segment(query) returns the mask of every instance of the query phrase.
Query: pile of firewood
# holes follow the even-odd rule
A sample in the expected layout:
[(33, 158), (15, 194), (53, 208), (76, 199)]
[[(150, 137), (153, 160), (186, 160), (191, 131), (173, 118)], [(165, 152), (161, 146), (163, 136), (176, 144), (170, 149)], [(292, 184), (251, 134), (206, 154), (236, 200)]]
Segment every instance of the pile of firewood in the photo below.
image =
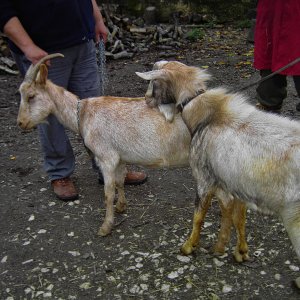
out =
[(0, 73), (6, 73), (14, 75), (18, 74), (17, 68), (15, 63), (10, 57), (10, 51), (8, 47), (7, 43), (3, 34), (1, 32), (0, 35)]
[(114, 59), (125, 58), (130, 58), (135, 54), (149, 51), (152, 46), (163, 51), (162, 56), (169, 56), (174, 55), (174, 50), (185, 43), (184, 36), (184, 29), (176, 21), (172, 24), (146, 25), (144, 20), (140, 18), (132, 20), (127, 17), (121, 17), (109, 14), (105, 8), (102, 8), (102, 13), (105, 19), (106, 25), (109, 31), (107, 44), (106, 45), (106, 57)]

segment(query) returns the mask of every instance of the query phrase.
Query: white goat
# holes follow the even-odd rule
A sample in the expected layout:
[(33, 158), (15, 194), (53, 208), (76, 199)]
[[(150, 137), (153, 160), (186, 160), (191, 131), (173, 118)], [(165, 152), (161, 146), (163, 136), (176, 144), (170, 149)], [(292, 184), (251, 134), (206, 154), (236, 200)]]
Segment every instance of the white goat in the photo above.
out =
[[(126, 208), (126, 202), (124, 192), (125, 163), (144, 165), (148, 167), (160, 167), (183, 166), (188, 165), (189, 148), (191, 136), (180, 115), (175, 116), (173, 123), (167, 122), (159, 111), (148, 107), (143, 98), (107, 97), (92, 98), (81, 100), (71, 93), (47, 80), (47, 68), (42, 62), (60, 55), (56, 54), (44, 58), (27, 72), (25, 79), (20, 87), (21, 99), (18, 118), (18, 125), (24, 129), (30, 129), (45, 121), (49, 114), (54, 114), (62, 124), (73, 131), (81, 134), (85, 144), (94, 154), (96, 162), (103, 173), (105, 185), (104, 189), (105, 193), (106, 213), (105, 220), (99, 231), (102, 236), (109, 234), (112, 229), (114, 217), (113, 204), (116, 186), (118, 193), (118, 200), (116, 206), (117, 212), (123, 212)], [(240, 215), (237, 211), (244, 210), (243, 205), (237, 202), (227, 207), (221, 205), (224, 223), (230, 223)], [(223, 253), (227, 240), (224, 236), (224, 230), (222, 226), (215, 249), (216, 253)], [(244, 231), (245, 217), (240, 221), (242, 225), (237, 229), (240, 241), (245, 241)], [(235, 258), (240, 261), (240, 253)], [(201, 87), (205, 88), (204, 80)]]
[[(217, 195), (225, 201), (234, 198), (239, 198), (263, 211), (272, 212), (280, 216), (287, 231), (297, 254), (300, 260), (300, 122), (258, 110), (247, 102), (241, 94), (231, 94), (221, 88), (204, 91), (198, 96), (197, 92), (202, 88), (198, 79), (202, 72), (199, 68), (187, 66), (178, 62), (163, 62), (156, 63), (156, 70), (144, 73), (136, 73), (141, 77), (152, 82), (152, 88), (147, 91), (146, 102), (156, 105), (161, 104), (161, 95), (168, 95), (170, 102), (182, 109), (182, 116), (192, 135), (190, 155), (190, 164), (197, 183), (197, 189), (199, 200), (195, 208), (192, 234), (182, 247), (183, 253), (190, 254), (198, 244), (201, 224), (213, 195)], [(164, 103), (169, 102), (164, 98)]]

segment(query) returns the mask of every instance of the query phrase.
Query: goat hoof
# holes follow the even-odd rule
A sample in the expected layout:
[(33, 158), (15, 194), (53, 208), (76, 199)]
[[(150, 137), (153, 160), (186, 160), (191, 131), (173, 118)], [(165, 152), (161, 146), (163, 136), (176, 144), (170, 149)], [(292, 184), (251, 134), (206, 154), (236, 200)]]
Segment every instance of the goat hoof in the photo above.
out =
[(220, 256), (224, 255), (225, 251), (224, 247), (223, 246), (221, 247), (217, 245), (215, 245), (212, 250), (212, 254), (215, 256)]
[(110, 234), (112, 229), (111, 226), (106, 225), (102, 225), (99, 230), (98, 233), (98, 235), (103, 236), (103, 237), (108, 235)]
[(234, 253), (234, 257), (236, 261), (236, 262), (241, 263), (245, 261), (248, 261), (249, 259), (249, 257), (248, 252), (241, 252), (236, 250)]
[(193, 246), (191, 242), (188, 240), (182, 245), (181, 250), (181, 252), (185, 255), (187, 255), (191, 254), (194, 250), (195, 252), (196, 246)]
[(116, 210), (118, 213), (122, 213), (125, 212), (126, 208), (127, 208), (127, 204), (125, 203), (117, 203), (116, 206)]
[(295, 279), (294, 282), (295, 286), (299, 289), (300, 289), (300, 277), (299, 277)]

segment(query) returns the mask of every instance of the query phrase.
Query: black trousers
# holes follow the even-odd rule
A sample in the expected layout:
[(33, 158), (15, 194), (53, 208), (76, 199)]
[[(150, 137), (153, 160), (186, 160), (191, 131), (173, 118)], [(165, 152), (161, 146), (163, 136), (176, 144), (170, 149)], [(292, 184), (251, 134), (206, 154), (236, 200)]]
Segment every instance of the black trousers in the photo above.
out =
[[(278, 74), (265, 81), (260, 84), (259, 85), (256, 90), (257, 91), (258, 99), (259, 103), (265, 107), (272, 110), (276, 110), (281, 108), (283, 101), (287, 96), (287, 76)], [(298, 95), (300, 98), (300, 76), (293, 76), (295, 87)], [(272, 70), (260, 70), (260, 74), (262, 78), (272, 73)]]

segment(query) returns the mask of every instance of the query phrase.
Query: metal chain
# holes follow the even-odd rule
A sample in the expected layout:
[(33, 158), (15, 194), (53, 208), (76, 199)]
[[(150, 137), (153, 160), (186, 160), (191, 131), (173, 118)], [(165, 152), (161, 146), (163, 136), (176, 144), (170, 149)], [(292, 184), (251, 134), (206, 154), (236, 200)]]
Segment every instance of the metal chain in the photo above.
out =
[(106, 69), (106, 64), (105, 45), (104, 40), (101, 38), (99, 43), (97, 44), (96, 51), (98, 68), (100, 84), (100, 89), (101, 95), (104, 95), (105, 88), (108, 82), (107, 74)]
[[(100, 90), (101, 96), (104, 95), (105, 86), (108, 82), (106, 70), (106, 62), (105, 49), (105, 45), (103, 39), (100, 39), (100, 41), (96, 46), (96, 56), (98, 68), (100, 85)], [(80, 129), (80, 101), (78, 98), (77, 105), (77, 122), (79, 134), (81, 134)]]
[(80, 126), (80, 99), (77, 99), (77, 122), (79, 135), (81, 135)]

